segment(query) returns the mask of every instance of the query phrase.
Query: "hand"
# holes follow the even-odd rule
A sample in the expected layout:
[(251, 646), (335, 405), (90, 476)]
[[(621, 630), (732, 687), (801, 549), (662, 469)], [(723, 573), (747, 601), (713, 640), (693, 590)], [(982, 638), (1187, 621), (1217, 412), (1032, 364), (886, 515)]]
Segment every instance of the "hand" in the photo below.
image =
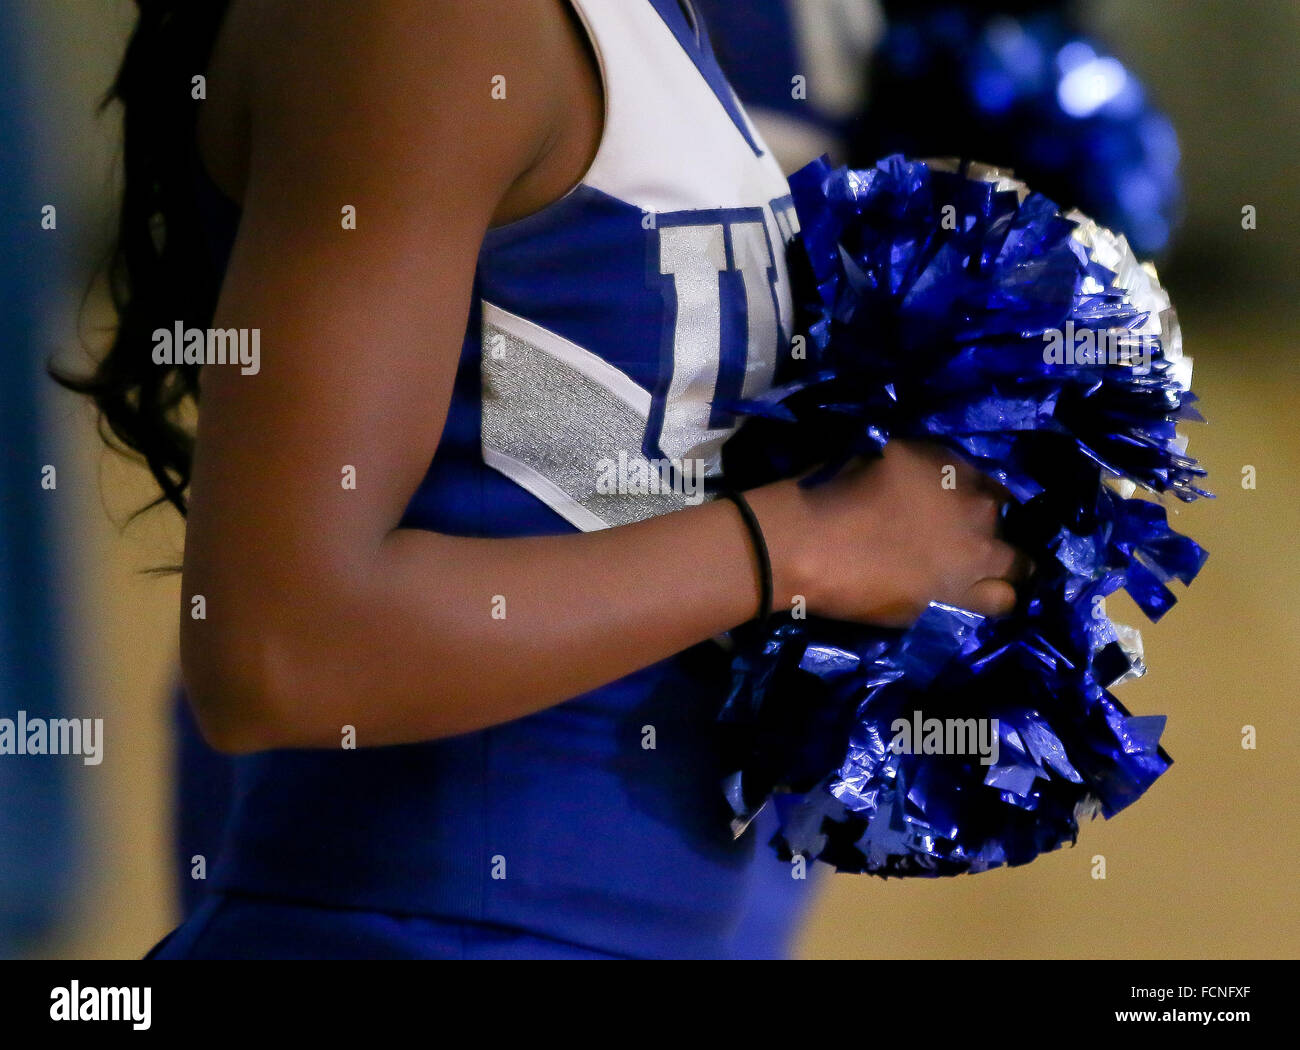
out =
[[(953, 452), (933, 443), (893, 440), (879, 459), (855, 463), (826, 483), (804, 490), (792, 479), (754, 490), (748, 497), (767, 539), (773, 567), (774, 609), (788, 609), (795, 595), (804, 595), (810, 613), (888, 627), (909, 627), (932, 600), (992, 616), (1009, 614), (1016, 602), (1015, 586), (1030, 570), (1028, 559), (997, 537), (1001, 496), (997, 487)], [(955, 469), (955, 486), (944, 487), (945, 466)]]

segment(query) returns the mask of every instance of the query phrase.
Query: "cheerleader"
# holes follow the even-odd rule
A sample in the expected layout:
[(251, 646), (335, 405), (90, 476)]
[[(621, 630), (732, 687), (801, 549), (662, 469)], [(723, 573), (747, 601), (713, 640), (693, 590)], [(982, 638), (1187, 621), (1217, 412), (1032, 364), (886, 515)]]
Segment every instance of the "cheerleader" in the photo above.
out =
[[(709, 729), (729, 686), (727, 652), (713, 640), (746, 621), (800, 601), (816, 615), (905, 626), (934, 598), (995, 616), (1011, 608), (1024, 562), (996, 536), (999, 497), (959, 464), (956, 491), (941, 484), (951, 455), (904, 441), (812, 491), (786, 480), (743, 494), (727, 491), (719, 450), (737, 423), (713, 402), (763, 392), (791, 366), (792, 306), (783, 248), (797, 227), (782, 173), (722, 75), (702, 23), (686, 0), (370, 0), (143, 3), (114, 92), (126, 112), (126, 182), (114, 287), (121, 321), (108, 357), (79, 387), (96, 398), (112, 435), (146, 459), (166, 499), (188, 518), (180, 611), (183, 677), (199, 724), (210, 743), (238, 758), (226, 840), (201, 907), (149, 954), (157, 958), (719, 957), (736, 954), (734, 936), (771, 854), (752, 830), (733, 839)], [(258, 332), (259, 369), (152, 359), (153, 332), (175, 327)], [(789, 894), (763, 896), (772, 943), (788, 941), (804, 886), (791, 878)], [(686, 498), (690, 484), (642, 485), (650, 476), (707, 479), (703, 502)], [(626, 481), (608, 492), (608, 464), (627, 462)], [(200, 406), (194, 434), (182, 422), (187, 402)]]

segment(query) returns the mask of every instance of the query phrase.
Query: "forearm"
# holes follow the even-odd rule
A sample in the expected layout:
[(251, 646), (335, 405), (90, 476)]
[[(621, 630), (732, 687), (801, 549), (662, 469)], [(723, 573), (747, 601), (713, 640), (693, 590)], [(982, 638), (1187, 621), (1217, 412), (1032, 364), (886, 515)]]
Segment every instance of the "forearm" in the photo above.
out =
[[(260, 623), (255, 644), (224, 640), (222, 626), (188, 622), (182, 626), (186, 673), (204, 724), (218, 745), (237, 752), (274, 746), (336, 747), (344, 725), (355, 726), (358, 744), (369, 746), (422, 741), (487, 727), (536, 712), (654, 663), (746, 621), (759, 609), (760, 586), (752, 540), (734, 505), (722, 500), (615, 529), (581, 534), (510, 539), (463, 538), (410, 529), (393, 530), (369, 558), (298, 588), (268, 585), (256, 598), (241, 595), (242, 621)], [(776, 494), (765, 491), (756, 498), (762, 507)]]

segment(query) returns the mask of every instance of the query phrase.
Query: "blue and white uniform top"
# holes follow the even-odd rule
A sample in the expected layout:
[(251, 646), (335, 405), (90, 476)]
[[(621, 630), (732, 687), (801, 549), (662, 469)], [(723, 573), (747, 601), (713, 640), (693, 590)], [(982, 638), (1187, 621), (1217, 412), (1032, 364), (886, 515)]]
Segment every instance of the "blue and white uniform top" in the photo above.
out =
[[(676, 0), (581, 0), (575, 3), (600, 62), (605, 94), (605, 125), (597, 154), (578, 187), (543, 212), (488, 232), (478, 263), (481, 317), (466, 346), (480, 366), (482, 459), (495, 472), (482, 481), (491, 530), (513, 533), (564, 523), (585, 531), (622, 524), (684, 505), (681, 472), (718, 475), (720, 445), (735, 429), (735, 419), (710, 407), (715, 397), (755, 393), (770, 387), (778, 357), (790, 339), (791, 306), (783, 249), (796, 228), (788, 187), (718, 67), (701, 24), (690, 21)], [(417, 512), (430, 500), (467, 511), (466, 497), (437, 476), (416, 501)], [(623, 489), (636, 489), (641, 476), (670, 482), (655, 493), (609, 492), (613, 462)], [(498, 513), (497, 497), (507, 499), (507, 513)]]
[[(488, 232), (477, 263), (476, 293), (446, 425), (428, 474), (409, 504), (403, 525), (461, 535), (510, 536), (591, 531), (674, 510), (691, 501), (696, 470), (717, 482), (721, 447), (737, 420), (711, 406), (712, 400), (768, 388), (790, 342), (792, 313), (784, 249), (796, 225), (785, 179), (726, 82), (699, 21), (677, 0), (572, 0), (600, 63), (606, 118), (597, 154), (578, 187), (539, 213)], [(234, 808), (215, 886), (322, 904), (484, 922), (616, 954), (706, 956), (775, 952), (807, 890), (753, 830), (733, 841), (710, 735), (729, 682), (726, 654), (708, 643), (528, 718), (448, 740), (392, 748), (258, 754), (238, 759)], [(591, 565), (590, 572), (624, 574), (630, 588), (654, 573), (654, 550), (622, 565)], [(485, 642), (484, 662), (515, 658)], [(490, 596), (464, 616), (488, 616)]]

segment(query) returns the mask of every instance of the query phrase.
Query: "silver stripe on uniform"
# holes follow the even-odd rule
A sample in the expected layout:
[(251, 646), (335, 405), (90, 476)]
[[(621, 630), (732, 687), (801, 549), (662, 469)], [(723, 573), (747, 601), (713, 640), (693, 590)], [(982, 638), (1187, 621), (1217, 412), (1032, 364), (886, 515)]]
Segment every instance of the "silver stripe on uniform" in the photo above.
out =
[(482, 335), (482, 447), (485, 462), (520, 485), (584, 532), (629, 523), (687, 506), (684, 495), (669, 491), (647, 495), (598, 493), (597, 480), (601, 460), (617, 460), (621, 451), (629, 460), (646, 459), (641, 451), (651, 402), (650, 394), (611, 364), (552, 332), (489, 303), (484, 303)]

